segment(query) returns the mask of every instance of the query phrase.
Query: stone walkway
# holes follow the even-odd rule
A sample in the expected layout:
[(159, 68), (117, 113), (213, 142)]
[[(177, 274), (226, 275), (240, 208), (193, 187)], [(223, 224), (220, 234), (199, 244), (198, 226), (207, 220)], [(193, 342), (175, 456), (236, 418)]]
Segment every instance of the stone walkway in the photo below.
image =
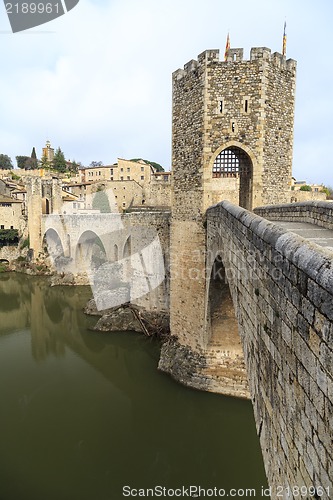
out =
[(278, 221), (274, 220), (272, 222), (278, 225), (287, 230), (295, 233), (311, 241), (312, 242), (324, 247), (329, 250), (333, 251), (333, 230), (326, 229), (321, 227), (314, 224), (303, 222), (298, 222)]

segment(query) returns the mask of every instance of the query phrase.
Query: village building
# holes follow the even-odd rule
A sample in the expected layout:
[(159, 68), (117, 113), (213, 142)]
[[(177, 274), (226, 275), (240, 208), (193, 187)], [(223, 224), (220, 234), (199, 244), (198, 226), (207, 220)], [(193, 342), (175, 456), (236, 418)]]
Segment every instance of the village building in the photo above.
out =
[(135, 208), (150, 207), (169, 208), (171, 205), (171, 183), (156, 181), (153, 178), (150, 182), (143, 186), (134, 180), (124, 181), (108, 181), (76, 183), (69, 183), (63, 184), (63, 190), (68, 193), (76, 196), (77, 200), (71, 200), (72, 205), (70, 209), (67, 203), (66, 213), (75, 213), (84, 210), (90, 210), (94, 208), (92, 202), (94, 193), (101, 191), (107, 191), (110, 202), (110, 207), (111, 211), (123, 212)]
[(9, 182), (4, 179), (0, 179), (0, 195), (10, 196), (11, 190), (11, 188)]
[(118, 158), (117, 163), (111, 165), (107, 165), (83, 167), (80, 170), (82, 182), (91, 182), (108, 180), (109, 181), (128, 181), (133, 180), (142, 185), (143, 184), (150, 181), (151, 177), (158, 171), (153, 166), (143, 160), (134, 161)]
[(171, 172), (158, 171), (155, 167), (143, 160), (127, 160), (119, 158), (115, 164), (111, 165), (106, 165), (83, 167), (79, 169), (81, 182), (77, 182), (77, 179), (64, 180), (63, 187), (65, 191), (78, 197), (78, 200), (72, 200), (72, 208), (66, 207), (72, 213), (83, 210), (92, 210), (92, 195), (98, 191), (109, 191), (112, 207), (117, 211), (122, 212), (134, 207), (150, 206), (171, 207)]
[[(303, 180), (297, 180), (292, 176), (291, 185), (291, 202), (299, 202), (316, 200), (319, 201), (325, 201), (327, 197), (327, 194), (325, 190), (325, 186), (322, 184), (310, 184)], [(306, 186), (306, 190), (303, 190), (305, 187)]]
[(19, 230), (22, 226), (23, 202), (6, 195), (0, 193), (0, 229), (15, 229)]

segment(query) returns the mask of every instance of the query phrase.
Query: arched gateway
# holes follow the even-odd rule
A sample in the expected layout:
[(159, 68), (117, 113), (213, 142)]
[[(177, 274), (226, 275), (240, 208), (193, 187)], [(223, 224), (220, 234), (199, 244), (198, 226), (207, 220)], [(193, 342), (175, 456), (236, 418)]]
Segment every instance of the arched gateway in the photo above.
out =
[(230, 146), (230, 147), (223, 149), (215, 158), (212, 171), (213, 178), (224, 179), (234, 179), (236, 182), (236, 186), (238, 189), (238, 204), (242, 207), (248, 209), (252, 209), (252, 189), (253, 167), (252, 162), (248, 154), (241, 148), (234, 146)]

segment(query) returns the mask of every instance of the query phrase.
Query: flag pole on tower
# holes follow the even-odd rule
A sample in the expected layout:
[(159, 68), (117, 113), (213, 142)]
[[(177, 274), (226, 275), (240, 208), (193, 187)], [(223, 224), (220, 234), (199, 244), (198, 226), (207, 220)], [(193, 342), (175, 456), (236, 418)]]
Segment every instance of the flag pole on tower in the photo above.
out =
[(229, 32), (228, 32), (226, 44), (225, 51), (224, 60), (227, 61), (228, 52), (230, 48), (230, 41)]
[(285, 56), (286, 56), (286, 46), (287, 42), (286, 29), (286, 23), (285, 21), (284, 26), (283, 40), (282, 55)]

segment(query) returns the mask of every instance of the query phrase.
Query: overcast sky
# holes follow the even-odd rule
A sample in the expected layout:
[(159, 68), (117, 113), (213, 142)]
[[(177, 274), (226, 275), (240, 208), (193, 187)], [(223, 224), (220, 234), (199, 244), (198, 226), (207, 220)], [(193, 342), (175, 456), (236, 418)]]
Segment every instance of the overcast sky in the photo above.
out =
[(21, 33), (12, 34), (4, 5), (0, 4), (0, 62), (1, 66), (0, 89), (0, 153), (9, 154), (16, 166), (15, 155), (30, 155), (34, 145), (39, 158), (45, 141), (49, 139), (53, 147), (61, 147), (67, 159), (80, 161), (87, 166), (92, 160), (113, 163), (119, 157), (127, 158), (140, 157), (161, 163), (166, 169), (170, 169), (171, 153), (171, 73), (206, 49), (219, 48), (223, 58), (227, 33), (230, 30), (231, 47), (243, 47), (245, 58), (249, 58), (250, 47), (268, 46), (273, 52), (282, 50), (283, 23), (287, 21), (287, 57), (298, 61), (293, 175), (299, 179), (333, 186), (332, 167), (333, 157), (329, 149), (333, 140), (333, 68), (332, 59), (333, 37), (333, 4), (332, 0), (118, 0), (80, 0), (79, 4), (67, 14), (47, 24)]

